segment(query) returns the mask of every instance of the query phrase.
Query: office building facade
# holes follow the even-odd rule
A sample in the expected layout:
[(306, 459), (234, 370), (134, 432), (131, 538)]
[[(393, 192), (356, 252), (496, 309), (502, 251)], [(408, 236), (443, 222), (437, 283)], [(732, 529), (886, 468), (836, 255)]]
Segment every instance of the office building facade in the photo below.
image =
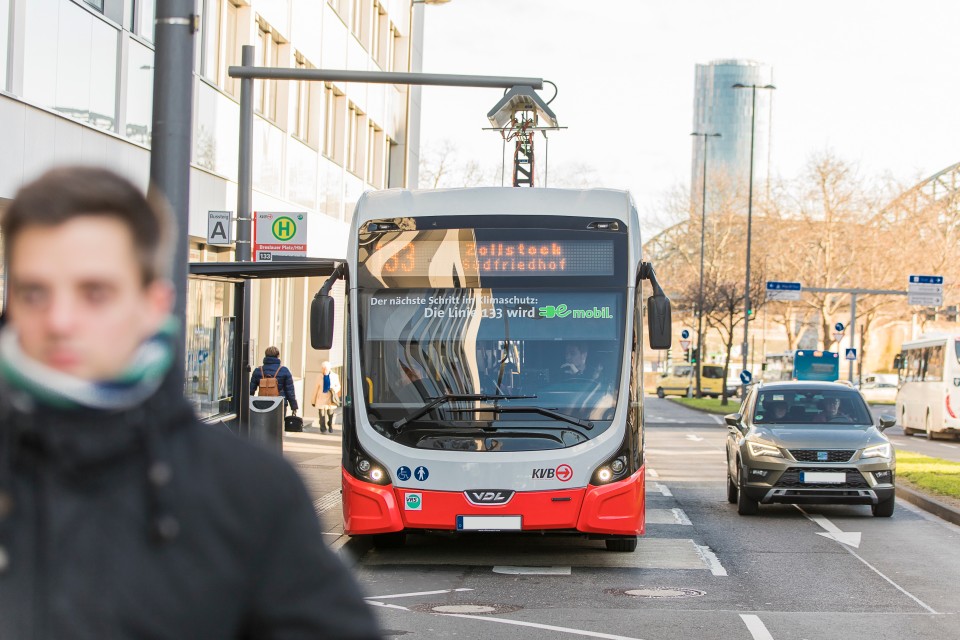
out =
[[(154, 59), (153, 28), (156, 0), (0, 0), (0, 187), (0, 209), (22, 185), (52, 166), (70, 163), (94, 164), (114, 168), (145, 188), (149, 177)], [(195, 37), (189, 235), (191, 261), (233, 261), (234, 248), (206, 245), (208, 211), (236, 211), (240, 82), (227, 76), (228, 66), (239, 64), (242, 45), (254, 45), (257, 66), (295, 67), (381, 71), (419, 71), (423, 6), (408, 0), (196, 0), (200, 28)], [(253, 210), (302, 213), (307, 225), (307, 254), (314, 257), (343, 258), (354, 204), (365, 190), (417, 185), (419, 137), (419, 90), (393, 85), (256, 81), (254, 100)], [(230, 285), (210, 281), (190, 280), (186, 328), (188, 392), (201, 415), (214, 416), (223, 404), (232, 365), (228, 354), (234, 311)], [(321, 284), (317, 278), (258, 282), (254, 287), (252, 330), (255, 364), (267, 346), (276, 346), (297, 380), (299, 398), (310, 392), (322, 359), (338, 360), (340, 352), (317, 353), (308, 348), (307, 303)]]

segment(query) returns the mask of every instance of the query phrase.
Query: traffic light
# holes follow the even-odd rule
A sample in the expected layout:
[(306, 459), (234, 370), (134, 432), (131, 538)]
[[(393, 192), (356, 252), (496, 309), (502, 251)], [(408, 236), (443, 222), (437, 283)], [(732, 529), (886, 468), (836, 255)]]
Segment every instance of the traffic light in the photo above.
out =
[(691, 352), (688, 348), (687, 350), (684, 350), (684, 362), (686, 363), (690, 363), (691, 361)]
[(667, 348), (666, 357), (666, 361), (668, 364), (672, 362), (673, 358), (672, 357), (672, 348), (668, 349)]
[(753, 319), (755, 315), (755, 311), (753, 308), (749, 308), (748, 310), (747, 308), (747, 315), (748, 319)]
[(960, 306), (956, 305), (951, 305), (944, 309), (946, 315), (946, 319), (950, 322), (956, 322), (960, 321)]
[(690, 361), (692, 364), (696, 364), (699, 360), (698, 351), (699, 353), (699, 346), (690, 351)]

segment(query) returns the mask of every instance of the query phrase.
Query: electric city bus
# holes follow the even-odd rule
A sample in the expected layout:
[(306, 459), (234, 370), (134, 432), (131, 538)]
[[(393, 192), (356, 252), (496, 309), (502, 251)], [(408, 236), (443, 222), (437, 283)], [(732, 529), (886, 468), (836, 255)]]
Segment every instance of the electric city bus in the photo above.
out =
[(960, 337), (942, 335), (927, 337), (904, 343), (896, 363), (899, 373), (899, 387), (896, 398), (896, 411), (905, 434), (924, 433), (928, 439), (943, 436), (947, 437), (960, 435), (960, 351)]
[(798, 350), (794, 352), (792, 378), (796, 380), (815, 381), (827, 381), (831, 382), (839, 380), (840, 366), (839, 353), (819, 350)]
[[(315, 348), (331, 348), (334, 317), (346, 319), (343, 413), (342, 498), (345, 534), (370, 535), (378, 546), (400, 546), (410, 531), (513, 531), (578, 534), (605, 540), (610, 551), (633, 551), (645, 527), (642, 386), (644, 333), (652, 349), (670, 346), (670, 305), (648, 263), (642, 263), (638, 214), (629, 193), (607, 190), (475, 188), (432, 191), (390, 190), (364, 193), (356, 207), (346, 259), (319, 291), (311, 308), (311, 338)], [(346, 310), (335, 310), (329, 290), (338, 277), (346, 278)], [(643, 279), (653, 287), (644, 299)], [(648, 330), (643, 332), (643, 313), (648, 313)]]

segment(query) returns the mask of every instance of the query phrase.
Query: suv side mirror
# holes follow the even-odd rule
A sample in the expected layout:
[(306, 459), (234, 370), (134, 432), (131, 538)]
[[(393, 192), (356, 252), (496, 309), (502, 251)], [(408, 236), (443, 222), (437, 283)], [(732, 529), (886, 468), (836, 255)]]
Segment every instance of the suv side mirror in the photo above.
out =
[(739, 413), (727, 414), (729, 415), (724, 416), (725, 421), (728, 426), (740, 428), (739, 427), (743, 416)]
[(319, 294), (311, 302), (310, 319), (310, 332), (311, 346), (317, 350), (328, 350), (332, 348), (333, 342), (334, 318), (335, 306), (333, 297), (329, 295)]
[(883, 431), (896, 425), (896, 417), (888, 414), (881, 414), (879, 417), (879, 430)]

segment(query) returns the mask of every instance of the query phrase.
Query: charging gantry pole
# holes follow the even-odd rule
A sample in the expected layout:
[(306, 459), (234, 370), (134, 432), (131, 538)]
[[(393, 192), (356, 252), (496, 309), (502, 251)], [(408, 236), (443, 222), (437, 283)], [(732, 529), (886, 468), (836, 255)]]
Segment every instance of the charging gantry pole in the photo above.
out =
[[(284, 80), (318, 82), (342, 82), (434, 86), (509, 89), (520, 86), (542, 89), (544, 82), (542, 78), (525, 77), (364, 71), (262, 67), (254, 66), (255, 46), (244, 45), (241, 50), (241, 65), (228, 67), (228, 76), (240, 79), (240, 109), (238, 170), (236, 254), (238, 262), (250, 261), (252, 257), (252, 208), (253, 186), (252, 166), (253, 146), (253, 80)], [(249, 321), (250, 311), (250, 283), (247, 279), (244, 284), (243, 316), (239, 320), (238, 332), (241, 337), (241, 354), (238, 371), (240, 401), (238, 405), (240, 429), (245, 429), (249, 393), (247, 377), (251, 370), (250, 335)], [(409, 146), (409, 130), (405, 134)]]

